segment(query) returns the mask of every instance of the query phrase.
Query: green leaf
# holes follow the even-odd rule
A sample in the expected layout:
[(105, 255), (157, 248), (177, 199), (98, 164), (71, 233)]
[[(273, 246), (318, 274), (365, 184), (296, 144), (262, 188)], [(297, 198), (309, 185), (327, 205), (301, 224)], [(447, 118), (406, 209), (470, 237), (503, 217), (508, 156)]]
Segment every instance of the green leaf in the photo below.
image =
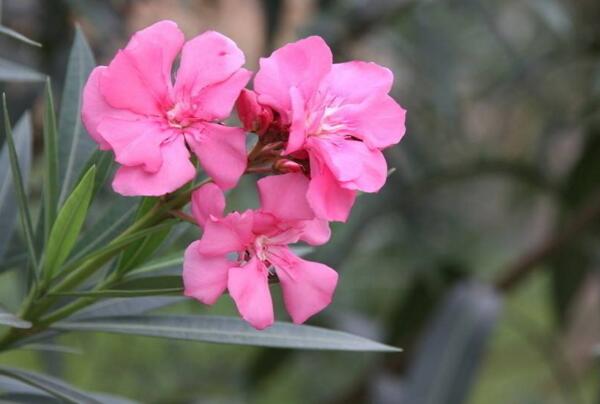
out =
[[(19, 159), (16, 149), (7, 108), (6, 97), (3, 93), (3, 109), (5, 124), (6, 141), (10, 162), (13, 182), (19, 208), (20, 217), (24, 233), (30, 260), (34, 268), (34, 273), (37, 274), (36, 269), (38, 267), (34, 241), (34, 235), (30, 212), (24, 184), (23, 176), (20, 169)], [(28, 115), (24, 115), (21, 119), (25, 119), (23, 132), (31, 134), (30, 124)]]
[(4, 26), (0, 25), (0, 34), (2, 34), (11, 37), (27, 44), (30, 45), (38, 47), (43, 47), (40, 43), (35, 41), (28, 38), (22, 34), (14, 30)]
[(56, 323), (51, 327), (61, 330), (102, 332), (156, 337), (217, 343), (301, 349), (357, 351), (368, 351), (397, 352), (399, 349), (343, 332), (329, 330), (312, 326), (296, 325), (288, 323), (276, 323), (271, 327), (261, 331), (256, 330), (240, 319), (236, 318), (213, 316), (174, 316), (149, 315), (145, 316), (118, 316), (76, 321), (64, 321)]
[(94, 196), (99, 191), (106, 182), (113, 174), (113, 168), (115, 167), (114, 156), (109, 152), (100, 150), (96, 150), (90, 157), (81, 170), (81, 174), (76, 182), (78, 183), (91, 166), (95, 165), (97, 170), (96, 179), (94, 189)]
[(413, 360), (407, 372), (406, 381), (403, 386), (403, 401), (410, 403), (445, 404), (460, 404), (465, 402), (477, 375), (477, 370), (481, 365), (493, 330), (497, 323), (502, 307), (502, 297), (494, 290), (486, 285), (474, 283), (463, 283), (458, 285), (441, 301), (436, 314), (424, 332), (419, 349), (415, 350)]
[[(124, 273), (147, 260), (156, 250), (168, 235), (171, 229), (172, 228), (166, 228), (162, 231), (151, 235), (133, 244), (123, 251), (123, 252), (119, 259), (116, 270), (120, 273)], [(149, 197), (144, 197), (140, 202), (135, 219), (136, 221), (142, 217), (161, 201), (157, 198)]]
[(127, 278), (113, 287), (114, 290), (132, 291), (156, 289), (177, 289), (181, 291), (183, 290), (183, 283), (181, 273), (181, 268), (180, 268), (177, 275), (164, 275), (148, 277), (137, 277)]
[(180, 251), (150, 261), (136, 268), (130, 272), (130, 276), (140, 275), (144, 275), (150, 272), (160, 271), (169, 269), (175, 267), (181, 268), (183, 264), (184, 251)]
[(50, 79), (48, 78), (46, 82), (46, 97), (43, 129), (44, 141), (44, 186), (43, 190), (44, 210), (44, 237), (47, 242), (50, 230), (56, 218), (59, 188), (58, 181), (58, 163), (56, 119)]
[(82, 126), (81, 118), (82, 90), (89, 75), (95, 64), (91, 50), (81, 30), (76, 27), (74, 42), (70, 53), (62, 96), (62, 101), (59, 118), (59, 164), (61, 184), (61, 191), (59, 195), (59, 204), (64, 201), (89, 157), (96, 148), (95, 144)]
[(72, 354), (82, 354), (83, 352), (79, 349), (67, 346), (48, 343), (30, 343), (32, 344), (22, 345), (17, 349), (24, 350), (61, 353)]
[(56, 397), (71, 403), (80, 403), (99, 404), (102, 403), (89, 394), (67, 384), (63, 381), (49, 376), (19, 369), (0, 366), (0, 374), (22, 382), (26, 384), (44, 391)]
[(110, 258), (123, 249), (127, 247), (131, 244), (145, 237), (164, 230), (173, 226), (176, 222), (176, 220), (168, 220), (160, 224), (131, 234), (130, 234), (103, 247), (95, 250), (88, 255), (73, 261), (69, 263), (68, 268), (64, 269), (67, 273), (81, 265), (86, 261), (104, 258)]
[(1, 307), (0, 308), (0, 325), (9, 326), (15, 328), (31, 328), (32, 324), (29, 322), (21, 319), (11, 313), (8, 312)]
[[(109, 299), (97, 302), (72, 315), (68, 320), (84, 320), (98, 317), (139, 315), (168, 306), (187, 301), (188, 299), (181, 296), (153, 296), (151, 297), (133, 297)], [(54, 330), (45, 330), (45, 331), (22, 339), (16, 342), (14, 346), (19, 347), (45, 341), (62, 333), (62, 331)], [(0, 389), (2, 386), (2, 379), (0, 376)]]
[(181, 295), (183, 292), (183, 287), (177, 288), (167, 288), (151, 289), (129, 290), (110, 289), (104, 290), (75, 291), (71, 292), (58, 292), (48, 294), (52, 296), (88, 297), (101, 298), (131, 298), (136, 297), (159, 296)]
[(140, 315), (148, 312), (188, 300), (188, 299), (181, 296), (162, 296), (158, 297), (121, 298), (112, 299), (98, 302), (74, 314), (69, 320), (83, 320), (97, 317), (120, 316)]
[(44, 80), (44, 75), (26, 66), (1, 58), (0, 59), (0, 81), (15, 82), (36, 82)]
[[(0, 230), (0, 260), (7, 251), (7, 250), (12, 237), (17, 218), (14, 212), (18, 209), (17, 204), (17, 196), (15, 192), (10, 164), (9, 148), (5, 146), (0, 153)], [(18, 159), (23, 182), (27, 183), (30, 170), (32, 154), (32, 135), (29, 114), (24, 114), (15, 126), (14, 135), (15, 148)]]
[(154, 254), (158, 248), (166, 238), (176, 222), (172, 222), (172, 226), (166, 227), (161, 231), (144, 238), (138, 242), (133, 244), (124, 251), (117, 268), (120, 273), (126, 272), (137, 265), (141, 264)]
[(75, 243), (85, 219), (90, 202), (93, 189), (95, 174), (95, 167), (93, 166), (86, 174), (62, 207), (54, 224), (51, 230), (46, 253), (44, 259), (43, 272), (46, 279), (50, 279), (56, 272), (57, 268), (61, 266), (69, 255)]
[(81, 238), (77, 243), (75, 249), (74, 260), (79, 259), (94, 250), (109, 243), (117, 234), (123, 230), (131, 220), (136, 210), (136, 206), (131, 205), (130, 198), (120, 198), (115, 201), (106, 209), (102, 213), (100, 219), (86, 230)]

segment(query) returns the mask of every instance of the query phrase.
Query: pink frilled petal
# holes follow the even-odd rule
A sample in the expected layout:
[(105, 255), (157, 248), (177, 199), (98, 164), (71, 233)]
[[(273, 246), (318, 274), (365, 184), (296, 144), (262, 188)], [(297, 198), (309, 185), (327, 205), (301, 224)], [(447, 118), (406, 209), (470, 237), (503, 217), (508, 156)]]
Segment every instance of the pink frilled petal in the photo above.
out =
[(300, 92), (297, 87), (293, 87), (290, 89), (291, 109), (291, 120), (290, 131), (288, 140), (285, 151), (285, 154), (290, 154), (299, 150), (303, 147), (306, 139), (306, 117), (305, 102)]
[(321, 85), (320, 90), (324, 93), (330, 94), (335, 96), (346, 104), (357, 104), (374, 95), (382, 96), (388, 94), (391, 89), (393, 82), (393, 73), (388, 69), (374, 63), (359, 61), (353, 61), (349, 62), (333, 64), (331, 71), (324, 79)]
[(254, 234), (258, 234), (270, 236), (271, 235), (277, 234), (282, 231), (281, 226), (281, 221), (270, 213), (267, 213), (261, 210), (253, 211), (253, 226), (252, 230)]
[(245, 139), (245, 134), (244, 129), (209, 123), (199, 124), (186, 134), (186, 141), (198, 158), (203, 168), (219, 187), (225, 190), (234, 187), (246, 169), (247, 161)]
[(205, 304), (212, 305), (223, 294), (227, 287), (228, 272), (233, 263), (224, 256), (211, 257), (201, 254), (198, 247), (198, 241), (191, 243), (185, 251), (183, 267), (183, 272), (184, 292), (185, 296), (194, 298)]
[(255, 328), (260, 330), (268, 327), (272, 325), (274, 321), (274, 315), (272, 301), (268, 283), (268, 273), (267, 269), (262, 262), (254, 256), (248, 263), (241, 267), (234, 267), (229, 270), (228, 281), (228, 290), (235, 303), (242, 318)]
[(353, 136), (362, 140), (371, 148), (375, 148), (382, 149), (398, 143), (406, 132), (405, 123), (406, 112), (394, 99), (387, 95), (374, 96), (360, 104), (350, 105), (346, 105), (342, 107), (335, 113), (336, 117), (343, 119), (352, 130)]
[(100, 122), (97, 128), (98, 132), (111, 147), (115, 154), (115, 160), (119, 163), (128, 166), (141, 166), (147, 172), (156, 172), (161, 168), (163, 161), (162, 157), (161, 144), (171, 136), (179, 136), (173, 131), (163, 129), (158, 122), (150, 120), (138, 115), (133, 120), (117, 118), (107, 115)]
[(270, 259), (275, 267), (282, 288), (284, 304), (294, 323), (299, 324), (305, 322), (308, 318), (321, 311), (331, 303), (338, 279), (338, 274), (331, 268), (323, 264), (303, 260), (292, 253), (285, 247), (280, 247)]
[(82, 113), (82, 120), (88, 132), (92, 138), (99, 146), (100, 150), (110, 150), (111, 146), (102, 136), (98, 131), (98, 127), (102, 118), (109, 114), (114, 115), (122, 115), (126, 118), (135, 119), (135, 115), (128, 111), (120, 110), (116, 110), (107, 104), (100, 92), (99, 83), (99, 78), (106, 66), (99, 66), (93, 69), (83, 90)]
[(383, 155), (378, 149), (369, 149), (363, 141), (349, 140), (341, 138), (323, 139), (315, 138), (311, 140), (311, 150), (319, 154), (320, 160), (325, 163), (333, 175), (343, 188), (368, 192), (376, 192), (384, 185), (387, 175), (387, 164)]
[(297, 220), (309, 220), (314, 218), (315, 216), (306, 199), (306, 194), (308, 190), (309, 180), (303, 173), (289, 173), (288, 174), (267, 176), (261, 179), (257, 183), (262, 210), (273, 215), (282, 220), (292, 221)]
[(304, 221), (302, 224), (303, 227), (302, 232), (300, 239), (301, 240), (311, 245), (315, 246), (324, 244), (330, 239), (331, 235), (331, 230), (329, 224), (327, 220), (317, 218), (312, 220)]
[(221, 189), (215, 183), (208, 183), (192, 193), (192, 213), (197, 222), (200, 226), (204, 226), (207, 220), (212, 219), (210, 218), (217, 219), (222, 218), (226, 202), (225, 197)]
[(214, 220), (209, 220), (205, 222), (204, 231), (203, 235), (198, 245), (198, 249), (202, 254), (210, 256), (222, 256), (231, 252), (239, 252), (244, 250), (248, 244), (253, 241), (252, 229), (253, 223), (252, 211), (247, 211), (241, 214), (237, 212), (229, 214), (222, 219)]
[(260, 135), (264, 134), (273, 121), (274, 116), (271, 108), (261, 105), (258, 101), (257, 94), (251, 90), (243, 89), (240, 94), (236, 102), (236, 108), (239, 118), (242, 123), (245, 130), (251, 132), (255, 132)]
[(252, 74), (249, 70), (243, 69), (239, 69), (227, 79), (219, 83), (214, 84), (204, 88), (199, 93), (193, 100), (199, 106), (195, 113), (196, 117), (209, 121), (220, 120), (227, 118), (230, 114), (241, 91), (247, 84)]
[(171, 101), (171, 70), (173, 62), (184, 42), (184, 36), (173, 21), (161, 21), (136, 33), (125, 48), (119, 52), (109, 65), (102, 73), (100, 79), (100, 90), (108, 104), (115, 108), (126, 109), (136, 113), (150, 115), (160, 115), (162, 107)]
[[(285, 116), (291, 108), (290, 88), (297, 87), (304, 100), (309, 100), (317, 90), (320, 82), (331, 69), (332, 61), (331, 51), (323, 39), (317, 36), (313, 36), (288, 44), (273, 52), (271, 56), (260, 60), (260, 69), (254, 80), (254, 90), (260, 94), (259, 101), (263, 102), (263, 100)], [(292, 119), (288, 114), (287, 118)]]
[(351, 190), (342, 188), (329, 169), (323, 164), (318, 162), (317, 159), (311, 156), (311, 179), (307, 193), (307, 197), (309, 204), (315, 213), (317, 217), (331, 221), (346, 221), (353, 205), (356, 196), (356, 192)]
[(162, 160), (162, 164), (160, 168), (157, 172), (148, 172), (144, 170), (142, 166), (121, 166), (117, 171), (112, 184), (113, 188), (116, 192), (126, 196), (160, 196), (175, 191), (186, 183), (194, 178), (196, 171), (194, 166), (189, 159), (189, 153), (182, 137), (177, 137), (170, 141), (166, 142), (161, 146)]
[[(217, 32), (208, 31), (187, 42), (183, 47), (180, 66), (176, 76), (175, 91), (179, 99), (183, 96), (193, 99), (206, 87), (223, 82), (239, 70), (245, 62), (244, 54), (231, 39)], [(236, 94), (231, 101), (231, 107), (235, 101)], [(249, 76), (245, 73), (247, 82)]]

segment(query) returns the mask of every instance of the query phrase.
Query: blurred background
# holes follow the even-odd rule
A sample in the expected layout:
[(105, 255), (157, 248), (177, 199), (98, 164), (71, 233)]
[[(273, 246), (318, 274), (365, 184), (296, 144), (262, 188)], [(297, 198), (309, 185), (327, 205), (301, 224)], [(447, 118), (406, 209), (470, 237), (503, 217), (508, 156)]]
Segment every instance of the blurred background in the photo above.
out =
[[(342, 276), (333, 305), (308, 323), (360, 334), (405, 349), (399, 354), (307, 352), (176, 342), (122, 336), (69, 334), (60, 341), (84, 352), (79, 354), (17, 352), (0, 357), (0, 362), (43, 370), (83, 388), (114, 393), (147, 403), (489, 403), (600, 403), (600, 4), (597, 0), (265, 0), (79, 1), (3, 0), (1, 23), (43, 44), (42, 48), (29, 47), (9, 38), (0, 37), (0, 74), (6, 59), (52, 77), (57, 105), (76, 23), (91, 43), (98, 64), (106, 64), (136, 30), (162, 19), (174, 19), (189, 37), (211, 28), (232, 37), (245, 52), (249, 69), (256, 69), (258, 58), (287, 42), (312, 34), (322, 35), (332, 47), (336, 61), (359, 59), (374, 61), (391, 68), (395, 75), (394, 98), (408, 110), (408, 131), (401, 144), (386, 151), (390, 167), (396, 168), (381, 194), (360, 196), (348, 224), (335, 224), (333, 240), (308, 256), (336, 268)], [(30, 182), (33, 195), (41, 193), (40, 155), (42, 138), (43, 84), (34, 82), (0, 83), (7, 93), (13, 122), (27, 109), (33, 112), (35, 136), (34, 164)], [(235, 315), (233, 304), (225, 297), (212, 309), (190, 302), (168, 310)], [(234, 207), (252, 205), (252, 178), (231, 196)], [(8, 286), (14, 272), (0, 275), (0, 293), (9, 300), (18, 298)], [(173, 241), (183, 246), (198, 236), (196, 229), (187, 229)], [(116, 197), (109, 193), (93, 207), (99, 216)], [(287, 318), (279, 303), (278, 318)]]

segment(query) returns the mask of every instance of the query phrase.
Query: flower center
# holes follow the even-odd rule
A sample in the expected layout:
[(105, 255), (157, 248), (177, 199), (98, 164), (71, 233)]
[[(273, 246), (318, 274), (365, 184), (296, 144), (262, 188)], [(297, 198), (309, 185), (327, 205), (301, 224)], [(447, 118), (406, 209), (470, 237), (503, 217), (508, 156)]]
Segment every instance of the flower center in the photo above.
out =
[(340, 121), (339, 117), (336, 117), (336, 113), (344, 102), (341, 98), (330, 95), (314, 100), (312, 109), (309, 104), (309, 112), (306, 117), (307, 136), (324, 136), (337, 133), (344, 129), (345, 127), (344, 123)]
[(256, 238), (254, 242), (254, 249), (257, 257), (262, 261), (267, 261), (268, 249), (269, 240), (267, 236), (263, 235), (261, 235)]
[(173, 107), (166, 112), (166, 118), (170, 127), (181, 129), (185, 128), (192, 124), (195, 120), (194, 113), (197, 108), (196, 104), (191, 105), (186, 102), (177, 102)]

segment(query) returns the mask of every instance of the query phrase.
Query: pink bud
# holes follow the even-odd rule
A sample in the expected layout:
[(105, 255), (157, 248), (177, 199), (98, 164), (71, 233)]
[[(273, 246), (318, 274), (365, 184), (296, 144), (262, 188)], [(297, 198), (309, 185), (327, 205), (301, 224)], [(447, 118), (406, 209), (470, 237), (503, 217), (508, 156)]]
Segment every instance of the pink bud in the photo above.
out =
[(265, 133), (273, 121), (273, 111), (268, 107), (263, 106), (258, 102), (256, 93), (251, 90), (243, 89), (236, 102), (236, 107), (238, 115), (243, 125), (245, 130), (261, 135)]
[(300, 164), (291, 160), (284, 159), (280, 159), (275, 162), (274, 167), (277, 171), (287, 173), (300, 172), (303, 170), (303, 166)]

